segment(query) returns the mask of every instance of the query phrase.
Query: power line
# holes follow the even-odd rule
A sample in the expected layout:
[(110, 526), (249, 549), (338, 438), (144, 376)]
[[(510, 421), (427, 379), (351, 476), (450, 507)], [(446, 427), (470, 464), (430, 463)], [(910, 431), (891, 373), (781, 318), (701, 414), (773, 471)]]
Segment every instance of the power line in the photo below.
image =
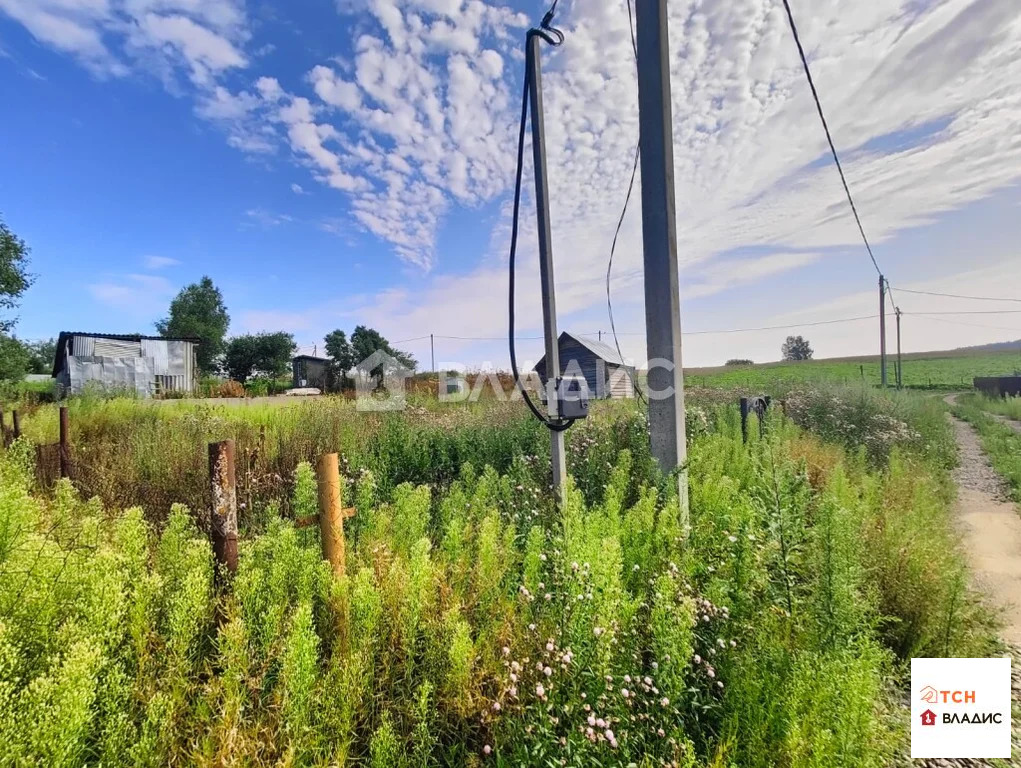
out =
[(1011, 331), (1012, 332), (1021, 332), (1021, 328), (1015, 327), (993, 326), (956, 320), (948, 320), (944, 318), (936, 317), (932, 317), (929, 319), (939, 322), (954, 325), (964, 326), (976, 328)]
[[(440, 339), (468, 341), (498, 341), (506, 340), (506, 336), (494, 337), (464, 336), (458, 336), (436, 335), (435, 338)], [(543, 340), (544, 336), (513, 336), (517, 340)]]
[(782, 0), (788, 19), (789, 23), (822, 125), (849, 204), (871, 261), (877, 273), (883, 277), (882, 271), (879, 267), (866, 235), (848, 184), (824, 114), (822, 106), (796, 26), (792, 11), (788, 0)]
[[(864, 316), (798, 323), (794, 324), (756, 327), (713, 330), (693, 331), (682, 331), (682, 335), (686, 336), (693, 335), (708, 335), (775, 330), (796, 329), (800, 328), (852, 322), (877, 318), (878, 314)], [(645, 332), (620, 332), (619, 335), (632, 336), (644, 336)], [(595, 334), (577, 334), (583, 336), (595, 336)]]
[(845, 323), (878, 318), (878, 314), (870, 315), (846, 318), (782, 325), (760, 327), (701, 331), (681, 332), (685, 335), (706, 335), (775, 330), (796, 329), (800, 328)]
[(1021, 298), (975, 296), (917, 290), (907, 289), (901, 287), (897, 290), (907, 293), (960, 299), (975, 300), (1006, 302), (1016, 302), (1021, 303)]
[[(625, 199), (612, 241), (606, 273), (606, 291), (607, 309), (616, 351), (619, 359), (623, 360), (614, 319), (611, 296), (611, 276), (614, 256), (617, 243), (632, 194), (640, 157), (641, 145), (640, 138), (636, 142), (633, 158), (633, 165)], [(627, 8), (630, 34), (636, 69), (638, 65), (637, 54), (637, 48), (631, 4), (631, 0), (624, 0)], [(631, 379), (633, 389), (644, 402), (645, 399), (630, 368), (625, 366), (626, 371)]]
[(422, 340), (430, 338), (427, 334), (424, 336), (416, 337), (407, 339), (390, 342), (392, 344), (400, 344), (405, 343)]
[(934, 316), (935, 315), (977, 315), (1000, 314), (1021, 314), (1021, 310), (975, 310), (973, 311), (956, 311), (920, 312), (905, 312), (904, 315)]

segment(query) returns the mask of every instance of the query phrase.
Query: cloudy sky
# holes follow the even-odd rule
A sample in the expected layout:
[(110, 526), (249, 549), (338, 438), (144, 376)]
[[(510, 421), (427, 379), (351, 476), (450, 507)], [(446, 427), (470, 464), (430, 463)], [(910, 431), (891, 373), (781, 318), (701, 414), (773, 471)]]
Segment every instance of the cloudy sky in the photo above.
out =
[[(308, 348), (330, 330), (369, 323), (429, 364), (429, 333), (436, 334), (437, 363), (506, 364), (506, 257), (525, 31), (546, 9), (536, 0), (324, 0), (302, 3), (231, 0), (0, 0), (0, 216), (31, 245), (37, 281), (20, 308), (19, 336), (40, 339), (66, 329), (147, 333), (180, 287), (208, 273), (224, 292), (235, 332), (288, 330)], [(1021, 313), (929, 315), (915, 313), (1020, 310), (1021, 304), (898, 293), (900, 289), (1021, 298), (1021, 6), (1016, 0), (793, 0), (800, 31), (867, 232), (903, 311), (905, 349), (927, 350), (1021, 337)], [(778, 0), (672, 0), (670, 14), (678, 246), (686, 364), (711, 366), (731, 357), (775, 360), (788, 329), (719, 334), (723, 330), (840, 320), (878, 313), (876, 277), (851, 218)], [(624, 0), (561, 0), (558, 21), (568, 39), (562, 48), (544, 52), (544, 81), (560, 328), (607, 337), (605, 269), (638, 133), (637, 89)], [(644, 352), (640, 198), (636, 195), (626, 217), (612, 277), (615, 316), (625, 354), (641, 361)], [(518, 281), (519, 355), (537, 358), (541, 331), (533, 212), (526, 198)], [(874, 352), (878, 342), (876, 319), (803, 327), (820, 356)]]

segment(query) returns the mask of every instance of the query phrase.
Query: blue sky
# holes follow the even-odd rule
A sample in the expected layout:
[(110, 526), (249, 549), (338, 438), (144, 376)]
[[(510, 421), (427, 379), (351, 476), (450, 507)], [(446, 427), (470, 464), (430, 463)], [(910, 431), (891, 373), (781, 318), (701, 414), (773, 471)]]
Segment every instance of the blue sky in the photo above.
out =
[[(537, 2), (487, 3), (477, 0), (361, 0), (292, 4), (229, 0), (0, 0), (0, 215), (32, 248), (37, 282), (23, 300), (17, 333), (26, 339), (52, 336), (61, 330), (149, 331), (180, 287), (208, 273), (224, 292), (234, 331), (288, 330), (308, 348), (332, 328), (368, 323), (395, 340), (429, 335), (494, 337), (472, 342), (447, 338), (437, 341), (438, 362), (505, 364), (507, 231), (524, 28), (544, 11)], [(1009, 0), (848, 3), (824, 0), (794, 6), (822, 96), (875, 252), (895, 287), (997, 296), (1020, 296), (1021, 143), (1015, 136), (1021, 113), (1021, 8)], [(778, 5), (767, 0), (737, 0), (728, 4), (671, 3), (671, 33), (679, 249), (685, 331), (701, 331), (826, 320), (876, 313), (875, 277), (850, 217)], [(636, 92), (624, 4), (572, 2), (560, 5), (567, 44), (544, 60), (560, 327), (585, 333), (608, 329), (603, 278), (637, 133)], [(625, 353), (639, 361), (644, 350), (639, 203), (635, 195), (615, 262), (614, 307)], [(914, 351), (1021, 337), (1021, 315), (905, 317), (905, 347)], [(775, 360), (786, 331), (689, 336), (685, 351), (688, 365), (714, 364), (734, 356)], [(539, 335), (534, 218), (526, 198), (520, 270), (519, 333)], [(873, 321), (805, 329), (820, 356), (871, 352), (876, 345)], [(905, 312), (1013, 309), (1021, 306), (901, 295)], [(520, 355), (537, 358), (540, 344), (523, 338)], [(428, 340), (404, 345), (428, 363)]]

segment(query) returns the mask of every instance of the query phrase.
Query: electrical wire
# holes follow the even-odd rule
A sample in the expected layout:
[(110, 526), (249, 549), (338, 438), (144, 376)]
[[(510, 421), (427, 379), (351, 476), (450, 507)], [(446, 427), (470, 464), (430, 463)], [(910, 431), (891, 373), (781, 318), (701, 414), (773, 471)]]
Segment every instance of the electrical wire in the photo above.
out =
[[(807, 322), (784, 325), (742, 328), (695, 331), (682, 331), (682, 336), (726, 334), (735, 333), (793, 329), (825, 325), (845, 323), (878, 318), (878, 314), (864, 316)], [(644, 332), (620, 332), (619, 335), (638, 336), (645, 335)]]
[(899, 287), (898, 290), (905, 293), (942, 297), (971, 300), (995, 301), (1000, 302), (1017, 302), (1021, 303), (1021, 298), (975, 296), (936, 292), (931, 291), (915, 290)]
[[(490, 341), (503, 340), (507, 337), (502, 336), (498, 337), (459, 336), (450, 336), (438, 335), (434, 338), (451, 340), (474, 341)], [(542, 336), (516, 336), (515, 339), (520, 340), (541, 340), (545, 338)]]
[(716, 330), (682, 332), (682, 335), (708, 335), (775, 330), (783, 330), (844, 323), (879, 318), (878, 313), (873, 315), (861, 316), (846, 318), (782, 325), (760, 327)]
[(877, 273), (882, 277), (883, 273), (879, 267), (865, 232), (848, 184), (824, 114), (822, 106), (796, 26), (789, 0), (782, 0), (809, 86), (836, 166), (848, 201), (870, 259)]
[(982, 324), (973, 323), (956, 320), (949, 320), (939, 317), (931, 317), (929, 319), (939, 322), (954, 325), (996, 330), (1002, 330), (1021, 333), (1021, 327), (1015, 327), (993, 326)]
[[(573, 424), (573, 420), (554, 420), (541, 413), (532, 400), (520, 379), (516, 356), (514, 329), (515, 325), (515, 265), (519, 224), (525, 141), (531, 81), (530, 67), (526, 64), (518, 145), (509, 258), (509, 328), (508, 339), (512, 376), (526, 404), (536, 418), (552, 431), (565, 431)], [(537, 36), (556, 48), (564, 42), (563, 33), (551, 26), (558, 0), (554, 0), (553, 5), (543, 18), (539, 28), (533, 28), (526, 34), (526, 51), (533, 36)]]
[(429, 334), (424, 336), (416, 337), (407, 339), (394, 341), (389, 343), (394, 345), (399, 344), (422, 340), (430, 338)]
[[(616, 330), (611, 297), (611, 276), (614, 256), (617, 243), (632, 194), (640, 157), (640, 137), (635, 145), (633, 165), (625, 199), (611, 245), (606, 274), (606, 294), (608, 315), (617, 355), (631, 379), (632, 387), (643, 403), (647, 403), (645, 396), (638, 385), (636, 378), (630, 366), (625, 365)], [(631, 0), (625, 0), (628, 13), (628, 19), (635, 64), (637, 72), (637, 48), (631, 4)]]
[(1000, 314), (1021, 314), (1021, 310), (975, 310), (973, 311), (950, 311), (928, 312), (923, 311), (919, 312), (905, 312), (904, 315), (932, 316), (937, 315), (977, 315)]

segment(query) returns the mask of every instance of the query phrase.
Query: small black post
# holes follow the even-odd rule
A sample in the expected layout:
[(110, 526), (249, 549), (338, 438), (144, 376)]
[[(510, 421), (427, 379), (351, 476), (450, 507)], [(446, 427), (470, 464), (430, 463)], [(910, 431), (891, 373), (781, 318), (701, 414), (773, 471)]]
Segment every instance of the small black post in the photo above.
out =
[(70, 478), (70, 472), (69, 418), (67, 405), (59, 407), (59, 469), (61, 478)]
[(746, 397), (741, 397), (740, 402), (741, 426), (743, 442), (747, 442), (748, 437), (747, 432), (747, 423), (749, 408), (749, 399)]

